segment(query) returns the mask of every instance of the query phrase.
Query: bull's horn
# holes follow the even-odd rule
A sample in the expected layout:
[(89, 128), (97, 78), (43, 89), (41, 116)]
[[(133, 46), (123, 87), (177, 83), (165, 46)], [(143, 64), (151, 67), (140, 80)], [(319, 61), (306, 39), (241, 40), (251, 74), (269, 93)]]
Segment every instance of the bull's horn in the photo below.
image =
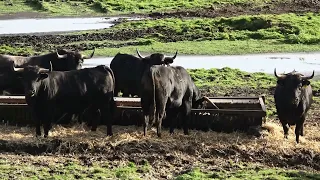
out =
[(303, 77), (301, 78), (304, 80), (312, 79), (314, 76), (314, 69), (313, 72), (311, 76)]
[(137, 48), (136, 51), (139, 57), (143, 59), (144, 57), (143, 58), (138, 50)]
[(95, 52), (95, 48), (94, 47), (93, 51), (89, 57), (85, 55), (82, 55), (82, 59), (91, 59), (93, 56)]
[(24, 70), (24, 68), (14, 68), (16, 67), (13, 68), (15, 72), (23, 72)]
[(276, 68), (275, 67), (274, 72), (275, 77), (277, 77), (278, 79), (282, 79), (286, 76), (284, 75), (278, 76), (276, 72)]
[(204, 96), (203, 99), (203, 100), (208, 102), (210, 104), (217, 109), (219, 109), (218, 106), (217, 106), (211, 101), (210, 100), (208, 97)]
[(39, 72), (42, 73), (50, 72), (50, 70), (45, 68), (41, 68), (40, 67)]
[(57, 49), (56, 52), (58, 59), (62, 59), (67, 57), (67, 54), (61, 55), (57, 52), (59, 51)]
[(173, 61), (177, 56), (178, 52), (178, 49), (175, 54), (172, 58)]

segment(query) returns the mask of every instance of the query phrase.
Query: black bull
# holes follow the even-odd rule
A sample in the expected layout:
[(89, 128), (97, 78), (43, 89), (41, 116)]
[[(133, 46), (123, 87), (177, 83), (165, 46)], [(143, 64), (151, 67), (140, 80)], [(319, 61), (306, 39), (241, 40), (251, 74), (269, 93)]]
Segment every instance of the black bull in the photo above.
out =
[[(72, 70), (81, 69), (83, 64), (84, 59), (89, 59), (93, 57), (95, 50), (95, 48), (90, 56), (83, 55), (78, 51), (73, 51), (62, 49), (43, 55), (26, 57), (22, 56), (0, 55), (0, 95), (19, 95), (24, 94), (23, 86), (21, 81), (14, 72), (12, 67), (25, 67), (29, 65), (37, 66), (48, 69), (52, 67), (54, 71), (67, 71)], [(62, 123), (68, 123), (71, 118), (72, 114), (68, 114), (62, 118), (58, 120)], [(61, 114), (57, 113), (57, 116), (61, 116)]]
[[(36, 124), (36, 135), (40, 137), (41, 133), (40, 128), (42, 123), (44, 130), (44, 136), (47, 137), (54, 115), (56, 109), (59, 109), (62, 113), (80, 114), (88, 108), (93, 114), (100, 110), (103, 124), (107, 123), (107, 134), (112, 135), (112, 118), (115, 107), (115, 103), (113, 98), (114, 94), (114, 89), (115, 79), (112, 71), (108, 66), (100, 65), (93, 68), (85, 68), (80, 70), (64, 71), (53, 71), (35, 66), (28, 66), (24, 68), (13, 68), (22, 77), (24, 84), (26, 101), (29, 107), (31, 107)], [(92, 122), (92, 130), (95, 131), (98, 123), (95, 118)]]
[(201, 93), (192, 80), (189, 74), (183, 67), (179, 66), (169, 66), (155, 65), (152, 66), (144, 72), (141, 82), (142, 89), (141, 98), (141, 104), (143, 112), (145, 118), (144, 125), (144, 135), (146, 135), (147, 129), (149, 124), (152, 125), (155, 121), (157, 128), (157, 133), (158, 137), (161, 137), (161, 131), (162, 119), (165, 118), (171, 120), (170, 133), (173, 133), (177, 116), (179, 113), (184, 121), (184, 134), (188, 134), (188, 123), (190, 116), (191, 108), (201, 108), (205, 99), (204, 97), (201, 97)]
[(178, 52), (177, 51), (173, 57), (166, 57), (162, 54), (158, 53), (151, 54), (150, 56), (144, 57), (140, 54), (138, 50), (137, 51), (138, 57), (132, 56), (134, 55), (124, 54), (119, 53), (111, 60), (110, 67), (113, 71), (115, 75), (116, 80), (115, 95), (117, 96), (120, 91), (123, 93), (122, 97), (136, 96), (140, 97), (140, 93), (141, 89), (140, 90), (141, 79), (144, 71), (152, 65), (161, 65), (163, 64), (168, 65), (172, 63), (176, 57)]
[(299, 135), (303, 136), (303, 127), (304, 123), (307, 113), (311, 106), (313, 102), (312, 97), (312, 90), (309, 79), (312, 79), (314, 76), (314, 70), (312, 75), (307, 77), (295, 71), (285, 74), (281, 75), (277, 75), (275, 68), (274, 74), (277, 78), (277, 85), (275, 91), (274, 97), (278, 116), (281, 123), (283, 127), (284, 133), (284, 137), (287, 138), (288, 134), (288, 129), (287, 125), (296, 125), (295, 129), (296, 141), (299, 144)]

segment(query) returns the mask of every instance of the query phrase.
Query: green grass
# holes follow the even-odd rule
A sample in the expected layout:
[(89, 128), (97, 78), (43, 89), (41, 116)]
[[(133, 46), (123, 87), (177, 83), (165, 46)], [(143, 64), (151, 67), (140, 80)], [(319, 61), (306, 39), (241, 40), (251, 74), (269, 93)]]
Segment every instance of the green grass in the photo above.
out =
[(246, 179), (255, 180), (263, 180), (267, 179), (278, 180), (313, 180), (320, 179), (320, 174), (318, 173), (311, 173), (302, 171), (290, 170), (278, 169), (274, 168), (268, 169), (244, 169), (232, 171), (209, 172), (203, 173), (205, 172), (201, 172), (199, 168), (195, 168), (189, 172), (181, 175), (176, 178), (176, 180), (198, 180), (215, 179), (219, 179), (238, 180)]
[(138, 166), (133, 163), (128, 163), (127, 165), (112, 169), (108, 168), (108, 166), (95, 164), (92, 166), (82, 165), (76, 162), (60, 163), (54, 163), (47, 165), (43, 166), (35, 164), (12, 164), (12, 162), (2, 160), (0, 163), (0, 179), (11, 179), (15, 178), (20, 179), (131, 179), (133, 180), (140, 179), (141, 174), (138, 172), (147, 172), (140, 169), (145, 169), (145, 167), (141, 165)]
[(114, 15), (115, 14), (143, 13), (147, 13), (151, 11), (164, 11), (178, 9), (187, 9), (205, 7), (209, 7), (213, 5), (217, 6), (225, 4), (253, 3), (258, 4), (271, 1), (253, 0), (189, 0), (191, 1), (177, 0), (174, 1), (170, 0), (138, 0), (140, 1), (132, 0), (92, 0), (76, 1), (70, 0), (63, 2), (59, 2), (48, 0), (44, 1), (36, 0), (9, 0), (5, 1), (0, 1), (0, 14), (4, 14), (22, 12), (39, 12), (45, 14), (54, 16), (58, 15), (62, 16), (79, 15), (97, 15), (105, 13)]
[[(8, 158), (8, 159), (0, 159), (0, 178), (3, 179), (128, 179), (132, 180), (145, 179), (144, 176), (148, 174), (152, 175), (153, 168), (147, 163), (140, 165), (130, 162), (120, 166), (111, 168), (106, 162), (93, 163), (92, 165), (81, 164), (80, 162), (70, 160), (63, 162), (42, 161), (36, 162), (31, 162), (25, 161), (17, 162)], [(240, 169), (221, 170), (214, 172), (204, 172), (199, 168), (195, 168), (172, 178), (177, 180), (218, 179), (252, 179), (254, 180), (259, 179), (304, 180), (311, 179), (315, 180), (320, 178), (320, 174), (310, 172), (293, 170), (289, 170), (277, 168), (258, 168), (250, 165), (247, 167), (240, 167)]]
[(320, 28), (316, 28), (320, 26), (320, 14), (308, 13), (300, 15), (289, 13), (290, 14), (272, 15), (267, 15), (243, 16), (227, 18), (196, 18), (190, 19), (170, 18), (154, 20), (131, 21), (119, 24), (113, 27), (112, 29), (146, 29), (151, 28), (156, 29), (157, 32), (143, 37), (148, 38), (153, 38), (159, 41), (176, 41), (187, 40), (192, 41), (215, 40), (228, 40), (232, 41), (239, 40), (278, 40), (283, 43), (302, 44), (319, 44), (320, 40)]

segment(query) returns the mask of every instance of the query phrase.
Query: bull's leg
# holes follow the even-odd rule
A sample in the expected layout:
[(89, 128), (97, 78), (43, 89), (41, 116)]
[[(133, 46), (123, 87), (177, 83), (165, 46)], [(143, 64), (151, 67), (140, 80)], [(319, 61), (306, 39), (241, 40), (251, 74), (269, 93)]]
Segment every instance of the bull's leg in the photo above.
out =
[(158, 113), (157, 111), (155, 117), (156, 119), (155, 120), (157, 128), (157, 135), (160, 139), (162, 133), (161, 132), (162, 121), (165, 116), (166, 112), (166, 110), (165, 112), (167, 102), (167, 98), (163, 98), (162, 100), (158, 102), (158, 105), (156, 102), (157, 108), (155, 109), (159, 109)]
[(50, 124), (52, 123), (48, 122), (46, 122), (43, 124), (44, 130), (44, 137), (47, 138), (48, 137), (48, 133), (50, 129)]
[(40, 112), (42, 111), (38, 109), (34, 109), (33, 107), (32, 112), (32, 114), (35, 122), (36, 130), (36, 137), (42, 136), (41, 135), (41, 117), (39, 113)]
[(151, 107), (150, 106), (150, 102), (147, 98), (141, 97), (141, 106), (143, 113), (144, 118), (143, 127), (144, 136), (148, 135), (147, 134), (147, 130), (150, 120), (149, 122), (150, 115), (151, 117), (150, 111)]
[(173, 134), (174, 132), (174, 127), (175, 129), (177, 122), (176, 124), (177, 120), (175, 115), (174, 117), (175, 113), (174, 109), (170, 108), (168, 108), (167, 111), (167, 119), (170, 123), (170, 134)]
[(286, 122), (282, 121), (281, 120), (282, 127), (283, 125), (284, 134), (284, 138), (286, 138), (287, 140), (288, 136), (288, 131), (289, 129)]
[(184, 133), (185, 135), (189, 135), (189, 129), (188, 131), (189, 127), (190, 116), (191, 110), (191, 102), (189, 101), (185, 101), (184, 104), (184, 118), (183, 116), (184, 121), (183, 121), (184, 123), (183, 127), (184, 129)]
[(303, 123), (300, 122), (296, 123), (295, 133), (296, 137), (296, 142), (299, 143), (299, 138), (301, 131), (302, 124)]
[(100, 118), (102, 119), (104, 119), (99, 116), (98, 117), (99, 110), (97, 109), (92, 109), (94, 108), (90, 109), (89, 114), (90, 112), (91, 118), (90, 117), (91, 121), (90, 119), (91, 123), (91, 131), (95, 131), (97, 130), (98, 122)]
[(304, 136), (303, 130), (304, 128), (303, 123), (301, 127), (300, 134), (302, 136)]
[(36, 120), (36, 137), (42, 136), (41, 135), (41, 124), (40, 120)]
[(162, 121), (164, 114), (165, 113), (158, 113), (156, 116), (157, 120), (156, 118), (157, 133), (157, 135), (160, 139), (161, 137), (161, 131)]
[(116, 104), (113, 97), (112, 96), (109, 102), (109, 106), (107, 108), (107, 133), (110, 137), (111, 136), (113, 135), (112, 128), (113, 119), (116, 108)]
[(147, 114), (148, 115), (144, 115), (144, 122), (143, 126), (144, 130), (144, 136), (146, 136), (147, 132), (148, 125), (149, 121), (149, 115)]

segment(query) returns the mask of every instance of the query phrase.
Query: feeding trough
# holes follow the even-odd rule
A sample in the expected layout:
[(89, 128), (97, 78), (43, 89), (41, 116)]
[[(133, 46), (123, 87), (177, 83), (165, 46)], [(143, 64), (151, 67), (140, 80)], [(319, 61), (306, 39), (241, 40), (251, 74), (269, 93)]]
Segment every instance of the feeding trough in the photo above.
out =
[[(237, 130), (245, 131), (254, 126), (261, 126), (262, 122), (266, 115), (266, 112), (264, 96), (258, 96), (254, 97), (208, 97), (207, 101), (208, 101), (205, 109), (192, 109), (191, 114), (191, 119), (189, 123), (190, 129), (207, 130), (230, 132)], [(28, 125), (33, 125), (33, 120), (30, 110), (25, 101), (25, 96), (0, 96), (0, 117), (2, 122), (14, 125), (19, 125), (23, 126)], [(142, 125), (143, 121), (142, 108), (141, 110), (140, 98), (114, 97), (117, 107), (113, 125)], [(182, 127), (183, 119), (178, 117), (176, 124), (178, 128)], [(163, 124), (164, 127), (169, 127), (172, 120), (164, 119)]]

